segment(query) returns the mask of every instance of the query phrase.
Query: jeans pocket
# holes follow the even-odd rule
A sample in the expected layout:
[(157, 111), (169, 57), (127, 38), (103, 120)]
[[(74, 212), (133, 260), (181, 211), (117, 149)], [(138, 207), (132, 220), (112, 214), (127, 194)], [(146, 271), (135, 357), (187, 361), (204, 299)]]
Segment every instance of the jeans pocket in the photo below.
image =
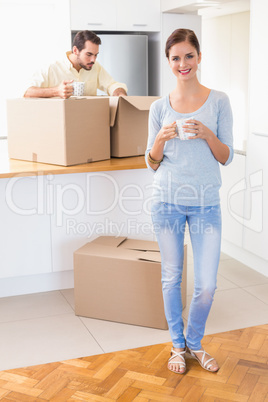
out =
[(211, 213), (217, 216), (221, 216), (221, 209), (220, 204), (217, 205), (209, 207), (206, 207), (209, 209), (205, 212), (210, 213)]

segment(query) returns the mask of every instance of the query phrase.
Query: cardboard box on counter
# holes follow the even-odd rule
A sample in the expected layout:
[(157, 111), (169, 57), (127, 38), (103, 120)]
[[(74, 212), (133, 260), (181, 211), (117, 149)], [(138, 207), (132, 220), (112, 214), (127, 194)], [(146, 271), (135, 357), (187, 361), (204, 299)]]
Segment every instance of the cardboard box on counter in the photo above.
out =
[[(74, 280), (75, 314), (81, 316), (119, 322), (162, 329), (168, 329), (165, 317), (161, 284), (161, 259), (157, 242), (131, 239), (124, 237), (102, 236), (85, 245), (74, 252)], [(184, 254), (184, 270), (182, 284), (182, 299), (184, 308), (186, 303), (187, 250), (185, 245)]]
[(67, 166), (108, 159), (110, 159), (110, 138), (109, 115), (109, 99), (100, 97), (84, 97), (78, 98), (72, 97), (68, 99), (52, 98), (48, 99), (42, 98), (29, 98), (11, 99), (7, 100), (8, 132), (8, 149), (10, 158)]
[(148, 136), (148, 120), (149, 110), (152, 103), (160, 97), (153, 96), (122, 96), (118, 97), (110, 97), (110, 101), (111, 115), (110, 119), (111, 131), (111, 157), (124, 157), (144, 155), (146, 149)]

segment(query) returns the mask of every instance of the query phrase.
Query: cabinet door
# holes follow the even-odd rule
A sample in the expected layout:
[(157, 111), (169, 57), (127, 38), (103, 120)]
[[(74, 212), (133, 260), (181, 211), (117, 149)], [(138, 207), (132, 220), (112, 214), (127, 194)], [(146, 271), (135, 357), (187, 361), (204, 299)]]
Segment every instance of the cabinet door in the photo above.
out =
[(117, 0), (117, 30), (124, 31), (160, 31), (160, 0)]
[(222, 185), (220, 192), (222, 215), (222, 239), (239, 247), (242, 247), (243, 235), (244, 213), (244, 201), (246, 184), (245, 181), (245, 163), (246, 157), (243, 155), (235, 154), (233, 162), (227, 166), (221, 166)]
[(267, 155), (268, 137), (259, 136), (251, 133), (248, 141), (247, 164), (246, 172), (248, 181), (245, 201), (245, 212), (246, 218), (244, 224), (243, 243), (243, 247), (247, 250), (268, 261), (268, 249), (267, 245), (268, 231), (268, 164)]
[(264, 259), (268, 261), (268, 249), (267, 245), (268, 229), (268, 161), (267, 157), (268, 141), (268, 125), (266, 116), (268, 108), (267, 92), (268, 90), (268, 78), (267, 74), (268, 64), (268, 60), (267, 45), (267, 17), (268, 5), (266, 0), (256, 0), (251, 3), (250, 40), (250, 133), (248, 139), (246, 170), (248, 181), (248, 188), (246, 200), (247, 224), (244, 229), (244, 240), (243, 244), (244, 248)]
[(268, 5), (267, 0), (253, 0), (250, 9), (250, 55), (249, 59), (250, 83), (250, 120), (251, 132), (260, 135), (268, 137), (268, 122), (266, 116), (267, 116), (268, 104), (267, 92), (268, 88), (268, 76), (267, 72), (268, 62), (268, 52), (263, 50), (267, 48), (267, 19)]
[(70, 16), (71, 20), (71, 30), (75, 31), (80, 30), (116, 30), (116, 0), (71, 0), (70, 4), (71, 14)]
[(0, 183), (0, 253), (1, 257), (0, 274), (0, 278), (23, 277), (21, 276), (43, 274), (52, 272), (51, 256), (50, 220), (45, 199), (45, 195), (47, 184), (45, 176), (41, 176), (21, 177), (19, 176), (8, 179), (1, 178)]

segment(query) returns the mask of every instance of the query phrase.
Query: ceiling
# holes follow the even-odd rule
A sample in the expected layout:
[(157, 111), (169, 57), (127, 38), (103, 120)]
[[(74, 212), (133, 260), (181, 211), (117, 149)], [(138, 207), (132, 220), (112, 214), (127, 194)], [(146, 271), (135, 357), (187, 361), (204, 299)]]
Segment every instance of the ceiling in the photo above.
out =
[(250, 11), (250, 0), (162, 0), (162, 12), (177, 13), (197, 14), (206, 17), (212, 17), (230, 14), (241, 12)]

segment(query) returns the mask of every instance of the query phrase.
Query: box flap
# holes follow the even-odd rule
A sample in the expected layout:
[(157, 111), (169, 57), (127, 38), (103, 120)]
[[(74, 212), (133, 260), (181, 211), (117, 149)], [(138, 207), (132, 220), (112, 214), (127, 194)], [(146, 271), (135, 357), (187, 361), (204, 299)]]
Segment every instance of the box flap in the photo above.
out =
[(112, 97), (109, 97), (110, 109), (110, 126), (113, 127), (115, 123), (117, 111), (118, 109), (119, 100), (122, 102), (127, 102), (137, 109), (140, 110), (149, 110), (151, 105), (155, 100), (159, 99), (159, 97), (155, 96), (122, 96), (118, 97), (114, 96), (110, 96)]
[(120, 244), (120, 248), (125, 248), (134, 250), (147, 251), (159, 251), (159, 247), (157, 242), (153, 241), (142, 240), (136, 239), (126, 239), (125, 241)]
[[(140, 252), (139, 251), (120, 248), (108, 245), (101, 244), (90, 242), (85, 245), (73, 253), (77, 256), (91, 256), (104, 258), (108, 258), (108, 266), (111, 266), (113, 260), (137, 261), (141, 260), (139, 257)], [(127, 268), (127, 263), (126, 266)]]
[(159, 97), (151, 96), (121, 96), (122, 100), (127, 102), (139, 110), (149, 110), (151, 105), (155, 100), (159, 99)]
[(124, 237), (106, 236), (101, 236), (99, 237), (89, 243), (92, 244), (97, 244), (106, 246), (115, 247), (115, 248), (121, 245), (121, 243), (125, 241), (128, 238)]
[(139, 261), (140, 260), (152, 262), (156, 262), (161, 263), (161, 257), (160, 252), (155, 251), (147, 251), (142, 253), (141, 252), (138, 256)]
[(118, 106), (119, 98), (120, 97), (112, 96), (114, 97), (109, 97), (110, 113), (110, 126), (113, 127), (115, 123), (116, 114)]
[(131, 239), (127, 239), (126, 237), (104, 236), (100, 236), (94, 240), (87, 243), (83, 246), (74, 252), (77, 255), (88, 255), (102, 257), (106, 258), (115, 259), (134, 261), (145, 261), (161, 263), (161, 258), (157, 242)]

